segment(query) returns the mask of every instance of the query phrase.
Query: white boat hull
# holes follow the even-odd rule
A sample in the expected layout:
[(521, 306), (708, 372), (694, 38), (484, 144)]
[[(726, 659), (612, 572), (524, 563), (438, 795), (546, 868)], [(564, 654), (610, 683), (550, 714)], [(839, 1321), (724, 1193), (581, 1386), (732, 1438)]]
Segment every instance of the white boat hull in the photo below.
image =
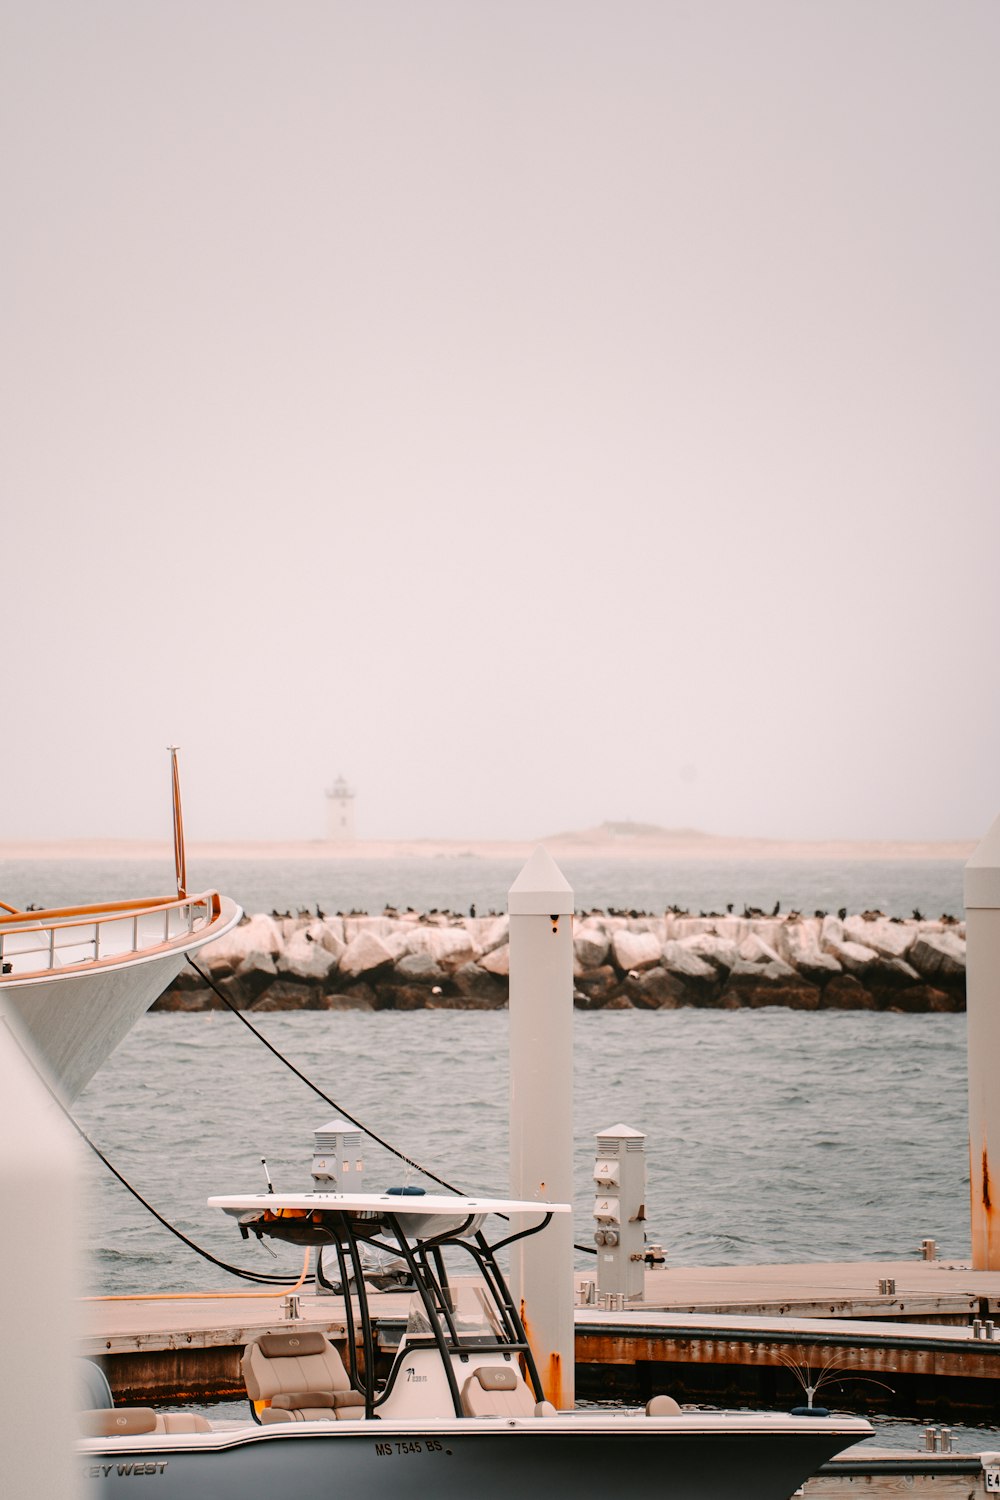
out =
[(124, 1479), (155, 1475), (159, 1500), (247, 1500), (247, 1496), (292, 1495), (297, 1500), (332, 1500), (375, 1493), (396, 1500), (470, 1500), (500, 1500), (539, 1495), (551, 1500), (602, 1500), (623, 1492), (673, 1500), (784, 1500), (825, 1461), (872, 1431), (864, 1420), (689, 1413), (674, 1418), (582, 1412), (547, 1417), (428, 1420), (421, 1424), (378, 1421), (296, 1423), (262, 1428), (249, 1424), (228, 1431), (85, 1441), (78, 1446), (80, 1469), (90, 1495), (119, 1494)]
[[(39, 974), (6, 974), (0, 982), (0, 1015), (23, 1046), (41, 1063), (64, 1102), (70, 1105), (139, 1019), (179, 973), (189, 953), (221, 936), (240, 920), (241, 909), (227, 898), (220, 898), (218, 916), (195, 931), (176, 935), (147, 951), (110, 952), (96, 962), (73, 962), (75, 955), (68, 951), (70, 966)], [(113, 925), (131, 933), (131, 919), (122, 915)], [(15, 965), (18, 953), (10, 946)]]

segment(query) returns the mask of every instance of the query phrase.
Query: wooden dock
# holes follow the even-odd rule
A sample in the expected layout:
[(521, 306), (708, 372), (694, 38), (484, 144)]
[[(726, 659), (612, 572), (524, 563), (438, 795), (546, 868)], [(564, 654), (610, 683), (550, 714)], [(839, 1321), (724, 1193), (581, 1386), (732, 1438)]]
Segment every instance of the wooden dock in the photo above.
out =
[[(910, 1261), (664, 1269), (647, 1273), (643, 1302), (612, 1313), (595, 1307), (578, 1307), (576, 1333), (578, 1389), (641, 1399), (660, 1389), (679, 1398), (772, 1405), (793, 1404), (800, 1385), (790, 1365), (809, 1368), (815, 1376), (830, 1366), (837, 1403), (941, 1420), (993, 1418), (1000, 1400), (1000, 1273), (973, 1272), (965, 1262)], [(977, 1320), (985, 1333), (990, 1322), (997, 1323), (997, 1339), (975, 1337)]]
[[(900, 1261), (664, 1269), (647, 1271), (644, 1300), (612, 1312), (587, 1304), (576, 1308), (577, 1387), (580, 1395), (643, 1399), (655, 1389), (684, 1398), (794, 1405), (799, 1387), (789, 1365), (837, 1367), (838, 1383), (868, 1406), (944, 1420), (996, 1412), (1000, 1398), (1000, 1339), (974, 1338), (973, 1322), (995, 1320), (1000, 1334), (1000, 1273), (973, 1272), (964, 1262)], [(246, 1342), (264, 1332), (288, 1329), (283, 1295), (236, 1293), (215, 1296), (86, 1300), (81, 1306), (81, 1352), (101, 1361), (116, 1392), (127, 1400), (216, 1400), (243, 1394), (238, 1360)], [(371, 1300), (382, 1354), (390, 1355), (406, 1322), (409, 1293), (375, 1293)], [(300, 1294), (301, 1326), (321, 1329), (336, 1341), (346, 1338), (343, 1303), (340, 1298)], [(872, 1378), (892, 1387), (892, 1400), (876, 1386), (860, 1383)], [(587, 1273), (577, 1274), (578, 1298)]]

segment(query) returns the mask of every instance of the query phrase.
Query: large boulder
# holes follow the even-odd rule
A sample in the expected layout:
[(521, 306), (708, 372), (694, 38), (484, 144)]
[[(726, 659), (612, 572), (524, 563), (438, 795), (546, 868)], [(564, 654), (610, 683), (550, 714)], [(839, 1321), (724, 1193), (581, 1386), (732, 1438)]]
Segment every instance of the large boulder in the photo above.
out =
[(196, 961), (205, 963), (213, 971), (227, 968), (234, 971), (250, 952), (259, 951), (276, 956), (283, 946), (283, 936), (278, 923), (270, 915), (258, 914), (243, 922), (222, 937), (198, 950), (195, 955)]
[[(400, 1011), (410, 1011), (427, 1008), (432, 994), (431, 989), (423, 985), (393, 985), (390, 992), (386, 986), (384, 991), (388, 997), (382, 1006), (380, 997), (380, 1008), (390, 1008)], [(380, 985), (380, 996), (383, 989)]]
[(277, 967), (279, 974), (307, 982), (323, 983), (337, 966), (337, 958), (326, 947), (310, 938), (306, 930), (295, 933), (278, 956)]
[(820, 944), (825, 951), (828, 942), (842, 943), (845, 937), (843, 921), (835, 915), (829, 914), (821, 918)]
[(617, 968), (624, 973), (654, 967), (660, 963), (662, 955), (660, 940), (653, 934), (645, 932), (631, 932), (626, 928), (616, 930), (611, 941), (611, 946)]
[(891, 1008), (907, 1012), (951, 1012), (964, 1010), (963, 998), (943, 991), (927, 984), (918, 984), (899, 991), (893, 996)]
[(758, 932), (753, 931), (739, 944), (738, 951), (739, 960), (754, 964), (779, 964), (786, 973), (791, 973), (790, 966), (784, 963), (775, 947), (764, 939)]
[(478, 961), (479, 966), (487, 972), (497, 977), (505, 980), (509, 977), (510, 967), (510, 949), (509, 944), (503, 944), (481, 955)]
[(952, 931), (947, 929), (939, 933), (923, 931), (914, 941), (907, 956), (910, 964), (925, 978), (936, 978), (942, 980), (955, 980), (964, 979), (966, 968), (966, 942)]
[(575, 982), (576, 991), (583, 995), (588, 1003), (588, 1008), (601, 1008), (605, 1006), (610, 996), (615, 993), (620, 983), (618, 974), (610, 964), (606, 964), (577, 976)]
[(863, 1009), (872, 1010), (876, 1008), (875, 998), (853, 974), (843, 973), (830, 979), (823, 989), (822, 1003), (825, 1009)]
[(394, 963), (411, 951), (409, 945), (409, 929), (399, 928), (384, 936), (380, 939), (393, 958)]
[(217, 998), (208, 987), (202, 985), (196, 988), (188, 987), (181, 989), (171, 987), (158, 997), (151, 1008), (154, 1011), (182, 1013), (191, 1013), (220, 1008)]
[(366, 982), (360, 981), (340, 991), (323, 993), (321, 1000), (321, 1007), (326, 1010), (341, 1011), (369, 1011), (380, 1008), (373, 988)]
[(637, 973), (626, 980), (625, 991), (635, 1008), (651, 1009), (673, 1009), (690, 1003), (691, 997), (682, 980), (661, 966), (657, 966)]
[(322, 993), (316, 986), (284, 978), (280, 978), (271, 983), (252, 1007), (253, 1012), (266, 1012), (284, 1010), (318, 1009), (323, 1007), (324, 999)]
[(817, 949), (801, 955), (795, 967), (798, 973), (809, 982), (823, 984), (832, 977), (843, 972), (842, 965), (833, 955)]
[[(255, 951), (242, 960), (233, 977), (236, 982), (247, 996), (247, 1004), (251, 1005), (278, 975), (277, 967), (271, 955)], [(231, 993), (228, 998), (234, 999)], [(224, 985), (230, 981), (223, 981)]]
[(782, 1006), (795, 1009), (813, 1010), (820, 1007), (821, 993), (818, 987), (807, 982), (791, 967), (778, 959), (763, 963), (754, 963), (741, 959), (730, 973), (724, 992), (724, 999), (736, 998), (740, 1005), (751, 1008)]
[(578, 971), (583, 972), (600, 967), (606, 960), (610, 947), (609, 936), (596, 921), (587, 920), (575, 928), (573, 940), (575, 965)]
[(856, 915), (847, 918), (843, 925), (845, 939), (872, 949), (881, 957), (887, 959), (901, 959), (906, 956), (915, 936), (913, 925), (902, 922), (896, 922), (880, 917), (872, 918)]
[(452, 979), (459, 996), (450, 1003), (466, 1008), (495, 1009), (505, 1005), (508, 997), (507, 984), (472, 961), (461, 966), (454, 972)]
[(365, 930), (360, 930), (348, 943), (341, 957), (339, 966), (342, 974), (353, 979), (372, 974), (393, 963), (393, 955), (379, 937)]
[(509, 942), (509, 916), (505, 914), (498, 917), (467, 919), (464, 924), (474, 942), (475, 948), (480, 955), (488, 953)]
[(444, 968), (453, 969), (473, 960), (474, 954), (472, 939), (464, 927), (420, 926), (406, 931), (405, 951), (412, 953), (426, 953)]
[(865, 977), (865, 985), (874, 992), (885, 991), (894, 992), (920, 983), (920, 976), (917, 970), (905, 960), (900, 958), (880, 958), (867, 971)]
[(847, 973), (864, 974), (878, 959), (878, 955), (874, 949), (849, 940), (839, 941), (831, 937), (824, 940), (824, 950), (836, 959)]
[(423, 985), (428, 987), (443, 982), (446, 976), (441, 966), (426, 951), (417, 953), (406, 953), (397, 960), (394, 969), (395, 979), (403, 986)]
[(330, 915), (326, 913), (322, 919), (331, 934), (346, 945), (347, 941), (343, 917), (336, 914)]
[(305, 933), (313, 941), (321, 946), (338, 960), (344, 951), (346, 945), (343, 935), (343, 920), (339, 918), (324, 918), (314, 920), (305, 927)]
[(713, 984), (718, 976), (714, 966), (678, 940), (668, 940), (664, 945), (662, 961), (664, 969), (686, 981), (693, 981), (702, 986)]
[(707, 961), (717, 969), (727, 972), (736, 964), (739, 958), (738, 945), (731, 938), (707, 932), (677, 940), (678, 947)]
[(787, 921), (780, 926), (776, 935), (776, 950), (781, 959), (797, 969), (803, 961), (810, 961), (820, 954), (820, 920), (815, 917)]

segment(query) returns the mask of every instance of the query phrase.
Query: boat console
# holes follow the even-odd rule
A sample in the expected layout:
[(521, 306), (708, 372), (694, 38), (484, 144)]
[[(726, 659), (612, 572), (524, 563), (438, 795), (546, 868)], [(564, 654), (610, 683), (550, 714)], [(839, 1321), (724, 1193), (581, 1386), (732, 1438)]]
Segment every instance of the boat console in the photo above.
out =
[[(241, 1233), (333, 1249), (338, 1263), (345, 1305), (349, 1367), (341, 1381), (308, 1387), (335, 1396), (339, 1387), (352, 1390), (367, 1417), (391, 1418), (543, 1414), (553, 1409), (547, 1404), (525, 1331), (496, 1257), (501, 1248), (544, 1229), (554, 1214), (571, 1212), (568, 1204), (390, 1191), (382, 1194), (317, 1192), (213, 1198), (209, 1202), (237, 1219)], [(374, 1339), (365, 1270), (365, 1252), (397, 1258), (406, 1266), (414, 1290), (406, 1329), (385, 1383), (376, 1384)], [(278, 1397), (252, 1376), (246, 1383), (260, 1420), (283, 1420), (267, 1413)], [(531, 1222), (491, 1242), (483, 1228), (490, 1215)], [(345, 1409), (334, 1401), (318, 1415), (341, 1419)], [(306, 1396), (307, 1388), (293, 1371), (299, 1395)], [(299, 1340), (323, 1337), (303, 1332)], [(358, 1333), (363, 1357), (358, 1359)]]

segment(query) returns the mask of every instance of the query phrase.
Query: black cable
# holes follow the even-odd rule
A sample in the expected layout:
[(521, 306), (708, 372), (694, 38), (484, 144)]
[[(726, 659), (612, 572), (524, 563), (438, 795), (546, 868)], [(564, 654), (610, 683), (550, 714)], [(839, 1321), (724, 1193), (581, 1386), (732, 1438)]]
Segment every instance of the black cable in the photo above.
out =
[(206, 1260), (230, 1274), (254, 1282), (281, 1286), (292, 1285), (300, 1278), (272, 1276), (233, 1266), (221, 1260), (197, 1244), (173, 1225), (151, 1205), (112, 1164), (75, 1118), (51, 1086), (47, 1078), (34, 1064), (33, 1060), (28, 1058), (29, 1063), (64, 1116), (79, 1136), (122, 1186), (166, 1229), (184, 1244)]
[(364, 1124), (317, 1086), (257, 1029), (214, 982), (188, 955), (188, 963), (223, 1003), (266, 1048), (320, 1098), (366, 1135), (408, 1166), (421, 1173), (449, 1191), (462, 1195), (460, 1190), (398, 1149)]
[[(320, 1098), (366, 1135), (404, 1163), (449, 1191), (463, 1196), (462, 1191), (411, 1158), (373, 1131), (322, 1090), (297, 1067), (255, 1027), (233, 1003), (220, 987), (198, 966), (189, 953), (186, 960), (203, 981), (242, 1024), (281, 1062)], [(574, 1243), (573, 1248), (582, 1253), (596, 1256), (598, 1250), (594, 1247)]]
[(233, 1275), (252, 1282), (280, 1286), (293, 1285), (299, 1278), (289, 1276), (279, 1277), (255, 1272), (226, 1263), (198, 1245), (161, 1215), (124, 1177), (105, 1156), (74, 1119), (68, 1116), (80, 1136), (112, 1174), (143, 1207), (166, 1229), (184, 1244), (213, 1265)]

